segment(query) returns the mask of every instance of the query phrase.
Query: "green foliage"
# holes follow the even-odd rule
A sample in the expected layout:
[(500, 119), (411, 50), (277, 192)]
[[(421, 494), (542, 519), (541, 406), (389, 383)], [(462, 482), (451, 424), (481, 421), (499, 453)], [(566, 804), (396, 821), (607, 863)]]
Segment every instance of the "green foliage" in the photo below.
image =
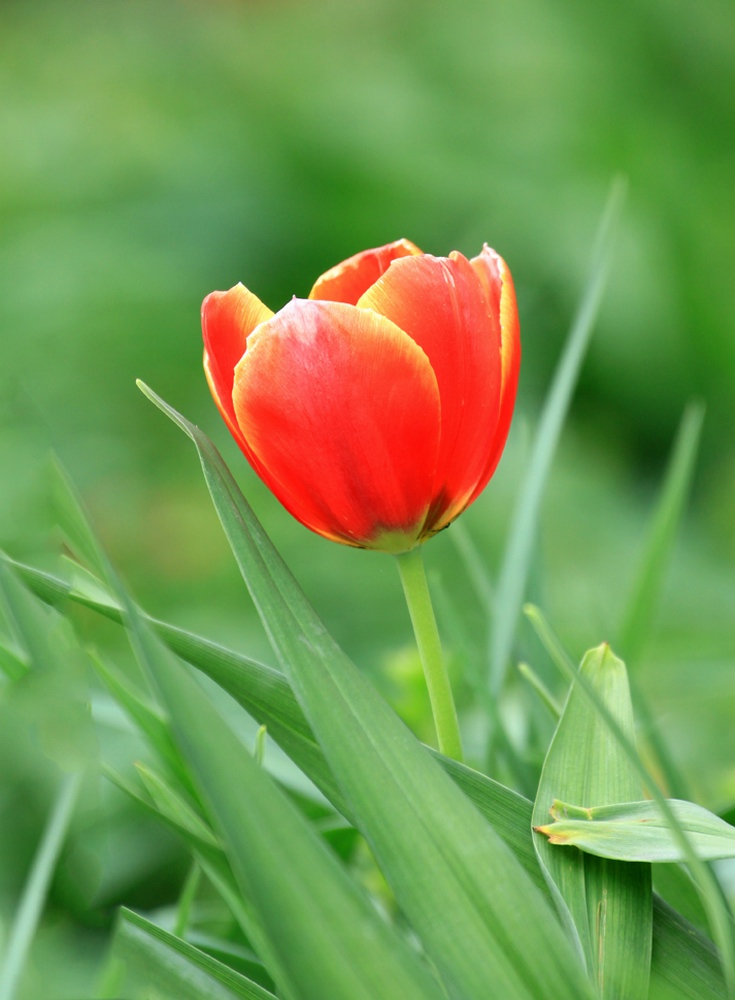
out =
[[(560, 913), (579, 945), (591, 975), (597, 983), (601, 997), (647, 998), (648, 994), (652, 930), (650, 866), (616, 863), (575, 852), (570, 858), (544, 838), (549, 813), (560, 796), (588, 798), (601, 804), (621, 802), (643, 791), (640, 779), (595, 709), (575, 684), (571, 689), (545, 761), (534, 806), (533, 822), (536, 833), (534, 844)], [(625, 666), (605, 644), (586, 655), (579, 669), (630, 739), (634, 739), (634, 722)]]
[[(661, 816), (657, 806), (650, 801), (630, 802), (588, 808), (571, 805), (555, 800), (550, 812), (553, 821), (540, 828), (554, 844), (574, 845), (598, 857), (619, 859), (623, 861), (674, 862), (686, 861), (681, 845), (674, 839), (668, 824)], [(671, 800), (669, 806), (698, 856), (704, 860), (714, 860), (735, 857), (735, 828), (709, 811), (693, 803)]]

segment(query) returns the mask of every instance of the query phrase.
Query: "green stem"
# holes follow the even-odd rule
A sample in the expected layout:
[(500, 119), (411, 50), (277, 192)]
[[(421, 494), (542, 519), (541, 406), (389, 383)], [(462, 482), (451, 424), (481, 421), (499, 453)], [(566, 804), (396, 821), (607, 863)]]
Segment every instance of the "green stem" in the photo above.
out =
[(396, 556), (397, 563), (423, 667), (432, 708), (440, 752), (460, 762), (463, 758), (462, 745), (455, 705), (442, 651), (440, 639), (425, 573), (421, 548), (416, 548), (411, 551)]

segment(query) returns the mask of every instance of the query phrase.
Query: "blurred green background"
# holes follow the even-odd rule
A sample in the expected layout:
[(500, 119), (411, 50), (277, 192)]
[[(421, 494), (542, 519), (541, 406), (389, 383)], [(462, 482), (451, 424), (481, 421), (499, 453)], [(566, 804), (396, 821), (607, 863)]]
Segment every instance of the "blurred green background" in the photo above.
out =
[[(547, 493), (535, 575), (537, 597), (574, 654), (616, 634), (673, 434), (687, 399), (698, 395), (708, 408), (693, 500), (671, 569), (654, 636), (636, 670), (668, 742), (704, 804), (717, 809), (735, 800), (735, 340), (735, 16), (729, 0), (625, 0), (607, 7), (578, 0), (433, 3), (419, 0), (139, 2), (6, 2), (0, 8), (0, 542), (14, 557), (53, 567), (58, 549), (46, 483), (52, 447), (70, 470), (117, 565), (149, 611), (273, 662), (214, 515), (192, 447), (134, 388), (139, 376), (214, 437), (298, 578), (336, 636), (425, 736), (427, 725), (407, 618), (389, 558), (330, 546), (295, 524), (252, 476), (215, 412), (201, 370), (199, 304), (207, 292), (243, 281), (274, 309), (308, 290), (317, 274), (355, 251), (406, 236), (430, 253), (476, 253), (487, 240), (513, 269), (521, 310), (524, 356), (518, 413), (501, 471), (463, 522), (495, 574), (537, 415), (585, 280), (595, 228), (613, 175), (624, 174), (630, 184), (610, 284)], [(28, 998), (90, 995), (114, 905), (166, 906), (177, 894), (186, 863), (172, 840), (99, 782), (63, 860), (24, 987)], [(54, 775), (36, 730), (37, 697), (4, 706), (0, 754), (0, 928), (7, 926), (47, 811)], [(473, 601), (449, 531), (426, 551), (429, 567), (459, 604)], [(123, 656), (117, 632), (80, 615), (81, 634)], [(131, 761), (130, 737), (107, 735), (106, 753)], [(483, 642), (480, 608), (475, 606), (476, 644)]]

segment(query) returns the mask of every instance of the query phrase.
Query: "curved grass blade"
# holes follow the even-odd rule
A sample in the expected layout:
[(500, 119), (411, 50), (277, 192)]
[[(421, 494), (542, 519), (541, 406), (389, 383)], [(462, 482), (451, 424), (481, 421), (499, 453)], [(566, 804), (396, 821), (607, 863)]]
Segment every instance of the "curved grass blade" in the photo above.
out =
[[(592, 706), (575, 683), (571, 688), (544, 763), (533, 813), (535, 836), (534, 841), (539, 860), (568, 928), (578, 941), (589, 970), (594, 977), (603, 1000), (645, 1000), (648, 996), (652, 940), (652, 894), (650, 865), (627, 864), (562, 850), (542, 835), (563, 788), (565, 797), (604, 803), (627, 801), (631, 794), (642, 795), (642, 783)], [(630, 739), (634, 739), (634, 721), (624, 664), (604, 645), (586, 654), (579, 671), (593, 687)]]
[(132, 911), (122, 907), (114, 944), (114, 954), (122, 958), (128, 968), (132, 967), (136, 979), (147, 987), (153, 987), (178, 1000), (276, 1000), (273, 994), (175, 935), (171, 934)]
[[(348, 810), (342, 799), (333, 797), (327, 789), (336, 787), (333, 777), (285, 677), (279, 672), (204, 638), (147, 617), (157, 632), (172, 649), (226, 689), (259, 721), (266, 721), (272, 734), (274, 722), (279, 726), (279, 744), (323, 791), (340, 811)], [(667, 1000), (721, 1000), (724, 988), (720, 967), (711, 944), (660, 898), (654, 897), (654, 944), (652, 964), (652, 982), (661, 983)], [(537, 886), (546, 891), (546, 884), (537, 862), (531, 838), (532, 804), (529, 800), (485, 775), (435, 754), (437, 760), (503, 839)], [(67, 600), (76, 601), (119, 622), (121, 618), (119, 607), (109, 614), (109, 601), (90, 603), (87, 595), (71, 592), (68, 583), (43, 571), (7, 560), (33, 591), (54, 606), (63, 607)], [(234, 909), (237, 901), (234, 883), (212, 869), (210, 860), (199, 859), (211, 882), (215, 883)], [(124, 791), (136, 795), (120, 778), (112, 776)], [(250, 936), (249, 924), (239, 918), (246, 934)]]
[(653, 754), (669, 794), (676, 798), (689, 798), (687, 784), (657, 727), (647, 702), (635, 685), (635, 672), (652, 625), (685, 503), (691, 487), (705, 411), (704, 404), (692, 401), (686, 408), (679, 427), (658, 503), (653, 516), (648, 540), (623, 618), (619, 641), (620, 649), (628, 664), (633, 666), (632, 684), (636, 709), (643, 723), (643, 735)]
[(571, 667), (568, 656), (538, 608), (527, 605), (525, 611), (545, 648), (564, 676), (571, 682), (576, 682), (591, 702), (635, 770), (666, 820), (696, 882), (718, 950), (728, 998), (735, 998), (735, 930), (731, 917), (714, 876), (706, 864), (697, 855), (675, 814), (640, 758), (634, 746), (611, 712), (584, 675)]
[(618, 645), (627, 662), (637, 664), (651, 629), (682, 514), (691, 486), (706, 408), (702, 402), (691, 402), (684, 411), (673, 448), (658, 502), (651, 521), (649, 535), (624, 614), (619, 634)]
[(596, 238), (588, 280), (578, 311), (571, 328), (543, 408), (528, 465), (520, 490), (498, 578), (489, 648), (489, 686), (496, 696), (502, 688), (525, 595), (542, 499), (554, 455), (580, 370), (604, 295), (610, 264), (615, 227), (624, 201), (625, 184), (617, 178), (611, 189)]
[(145, 392), (197, 445), (208, 486), (233, 551), (275, 650), (296, 691), (358, 827), (366, 838), (399, 902), (451, 992), (466, 1000), (481, 1000), (497, 991), (510, 1000), (542, 1000), (557, 996), (556, 984), (563, 981), (569, 997), (591, 997), (591, 988), (546, 903), (500, 839), (330, 637), (258, 523), (212, 443), (197, 429), (146, 388)]

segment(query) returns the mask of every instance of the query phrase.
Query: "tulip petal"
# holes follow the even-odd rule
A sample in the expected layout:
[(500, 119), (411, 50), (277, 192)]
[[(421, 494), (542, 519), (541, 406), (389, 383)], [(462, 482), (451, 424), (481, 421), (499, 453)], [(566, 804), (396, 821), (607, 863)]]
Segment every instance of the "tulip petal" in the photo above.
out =
[(500, 410), (495, 438), (486, 467), (470, 502), (476, 498), (490, 480), (501, 458), (512, 420), (518, 384), (521, 355), (520, 330), (516, 298), (511, 272), (503, 259), (485, 244), (481, 254), (470, 262), (485, 287), (488, 298), (500, 316), (501, 352), (501, 393)]
[(362, 294), (384, 274), (393, 260), (407, 256), (420, 255), (421, 251), (410, 241), (402, 239), (393, 243), (377, 248), (364, 251), (351, 257), (327, 271), (316, 281), (309, 295), (310, 300), (324, 300), (347, 303), (355, 305)]
[(425, 353), (399, 327), (372, 312), (341, 303), (294, 300), (251, 336), (247, 352), (236, 368), (233, 400), (240, 431), (267, 474), (267, 484), (288, 510), (311, 530), (348, 544), (395, 550), (411, 548), (419, 539), (430, 500), (440, 436), (440, 402), (436, 379)]
[(435, 531), (447, 524), (465, 508), (483, 475), (494, 443), (499, 410), (501, 380), (499, 319), (497, 309), (493, 309), (484, 284), (466, 258), (454, 252), (448, 259), (426, 255), (398, 260), (359, 300), (359, 307), (372, 309), (396, 323), (425, 351), (436, 375), (441, 399), (442, 417), (441, 443), (428, 526)]
[(235, 367), (245, 352), (247, 338), (258, 325), (275, 315), (258, 298), (242, 285), (238, 284), (226, 292), (216, 291), (208, 295), (202, 303), (201, 313), (204, 344), (204, 368), (206, 377), (216, 405), (234, 437), (242, 447), (242, 436), (238, 427), (232, 400)]

